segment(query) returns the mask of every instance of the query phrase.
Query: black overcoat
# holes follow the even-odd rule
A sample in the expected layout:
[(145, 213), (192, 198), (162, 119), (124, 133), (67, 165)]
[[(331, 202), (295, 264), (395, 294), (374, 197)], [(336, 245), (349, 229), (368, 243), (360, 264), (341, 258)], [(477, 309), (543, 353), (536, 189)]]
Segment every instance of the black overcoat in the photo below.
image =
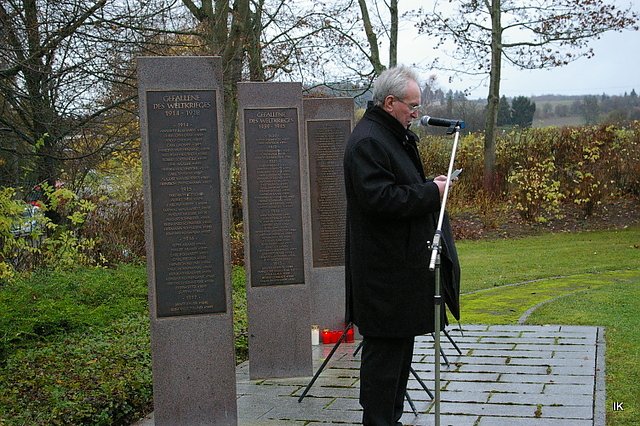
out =
[[(344, 159), (344, 171), (347, 202), (346, 260), (346, 319), (358, 326), (360, 333), (366, 336), (387, 337), (402, 337), (419, 335), (434, 331), (434, 300), (435, 274), (428, 269), (431, 253), (431, 242), (436, 231), (441, 202), (438, 187), (434, 182), (426, 180), (423, 167), (416, 146), (417, 136), (379, 106), (368, 109), (353, 131), (347, 144)], [(459, 318), (459, 291), (460, 269), (448, 220), (444, 220), (441, 259), (442, 294), (454, 317)], [(443, 325), (446, 320), (443, 307)]]

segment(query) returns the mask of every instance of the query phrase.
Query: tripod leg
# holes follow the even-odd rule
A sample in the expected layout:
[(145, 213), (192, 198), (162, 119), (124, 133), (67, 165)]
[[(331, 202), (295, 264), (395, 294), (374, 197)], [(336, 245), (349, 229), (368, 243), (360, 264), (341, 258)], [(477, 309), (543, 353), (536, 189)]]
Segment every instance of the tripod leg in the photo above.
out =
[[(440, 353), (446, 365), (448, 366), (450, 365), (445, 353), (444, 352), (444, 351), (441, 346), (440, 349)], [(435, 337), (434, 333), (431, 333), (431, 335), (434, 339), (435, 341)]]
[(410, 371), (413, 375), (416, 380), (418, 381), (421, 386), (427, 393), (430, 397), (432, 399), (434, 399), (434, 395), (432, 393), (424, 383), (417, 373), (413, 368), (414, 367), (410, 367)]
[(441, 347), (440, 352), (442, 357), (444, 361), (445, 365), (449, 366), (450, 365), (448, 359), (445, 354), (443, 350), (442, 349)]
[(415, 416), (416, 414), (417, 417), (418, 413), (414, 404), (408, 392), (409, 391), (405, 391), (405, 395), (406, 399), (409, 403), (414, 414)]
[(352, 357), (353, 356), (355, 357), (362, 347), (363, 341), (360, 341), (359, 345), (357, 347), (353, 353)]
[(339, 346), (343, 341), (346, 337), (347, 331), (352, 326), (350, 322), (345, 328), (342, 334), (332, 349), (329, 354), (311, 380), (299, 398), (298, 400), (299, 404), (304, 398), (310, 389), (326, 366), (333, 355)]
[(462, 355), (462, 353), (460, 349), (454, 341), (446, 330), (443, 330), (443, 331), (445, 335), (452, 344), (459, 354), (460, 355)]

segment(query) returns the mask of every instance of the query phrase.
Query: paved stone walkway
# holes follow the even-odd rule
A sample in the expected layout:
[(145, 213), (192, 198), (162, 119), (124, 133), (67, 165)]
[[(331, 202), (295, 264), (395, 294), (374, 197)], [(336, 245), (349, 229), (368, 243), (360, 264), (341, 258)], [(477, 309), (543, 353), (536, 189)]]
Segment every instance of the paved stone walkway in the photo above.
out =
[[(461, 351), (461, 356), (443, 334), (441, 340), (443, 350), (449, 364), (441, 367), (441, 425), (470, 426), (502, 425), (507, 426), (600, 426), (605, 424), (604, 351), (603, 330), (596, 327), (556, 326), (504, 326), (464, 325), (462, 334), (456, 325), (448, 332)], [(360, 424), (361, 408), (358, 402), (359, 370), (359, 354), (353, 356), (357, 343), (341, 344), (322, 373), (302, 401), (297, 401), (312, 378), (250, 380), (248, 362), (237, 368), (238, 417), (240, 425), (273, 425)], [(412, 374), (409, 383), (409, 395), (418, 415), (414, 414), (410, 403), (405, 403), (405, 412), (401, 420), (406, 425), (434, 425), (434, 402)], [(429, 336), (419, 336), (416, 341), (412, 368), (432, 393), (434, 388), (433, 375), (433, 339)], [(334, 345), (314, 346), (314, 372), (318, 369)], [(139, 425), (153, 425), (152, 418)]]

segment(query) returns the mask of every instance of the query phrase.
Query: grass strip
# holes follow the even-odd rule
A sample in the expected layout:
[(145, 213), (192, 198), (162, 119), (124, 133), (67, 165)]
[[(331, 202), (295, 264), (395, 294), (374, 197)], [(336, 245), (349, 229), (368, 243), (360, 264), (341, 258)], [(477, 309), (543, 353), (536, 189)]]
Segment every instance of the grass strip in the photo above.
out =
[(581, 274), (572, 276), (538, 280), (517, 285), (503, 286), (461, 295), (462, 321), (466, 323), (483, 324), (516, 324), (521, 316), (531, 307), (556, 298), (570, 294), (597, 288), (619, 282), (631, 282), (640, 279), (640, 270), (627, 270), (623, 271), (615, 271), (593, 274)]

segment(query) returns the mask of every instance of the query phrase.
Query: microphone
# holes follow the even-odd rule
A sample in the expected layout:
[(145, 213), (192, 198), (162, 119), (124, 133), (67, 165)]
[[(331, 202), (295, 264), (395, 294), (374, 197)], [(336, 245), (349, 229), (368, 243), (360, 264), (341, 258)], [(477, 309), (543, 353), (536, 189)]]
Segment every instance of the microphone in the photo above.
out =
[(424, 126), (431, 125), (429, 126), (448, 127), (460, 127), (462, 130), (465, 126), (464, 121), (460, 120), (439, 118), (431, 117), (426, 115), (420, 118), (420, 124)]

